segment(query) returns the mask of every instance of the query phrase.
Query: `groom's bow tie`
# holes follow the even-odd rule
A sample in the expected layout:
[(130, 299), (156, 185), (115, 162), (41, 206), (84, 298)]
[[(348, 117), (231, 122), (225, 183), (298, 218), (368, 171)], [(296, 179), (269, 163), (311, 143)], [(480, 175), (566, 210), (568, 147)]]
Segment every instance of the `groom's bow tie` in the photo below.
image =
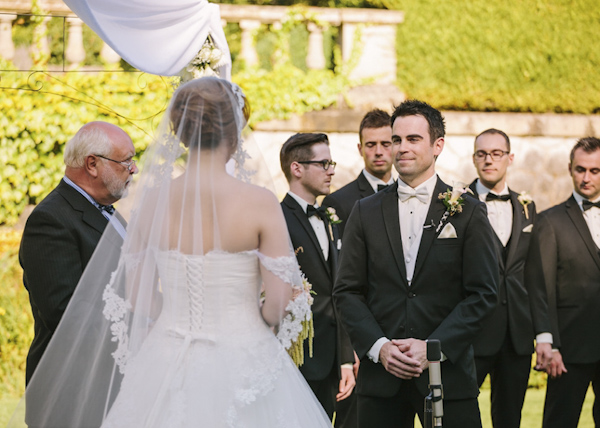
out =
[(489, 192), (486, 197), (486, 201), (510, 201), (510, 196), (509, 194), (499, 195)]
[(413, 197), (417, 198), (421, 202), (427, 204), (429, 200), (429, 193), (426, 187), (422, 187), (417, 190), (409, 187), (399, 186), (398, 189), (398, 195), (399, 199), (403, 202)]
[(583, 200), (582, 203), (583, 210), (586, 211), (591, 208), (594, 207), (600, 208), (600, 201), (596, 202), (592, 202), (588, 200)]
[(105, 211), (111, 215), (113, 215), (115, 211), (115, 209), (113, 205), (104, 205), (98, 204), (98, 208), (102, 211)]
[(380, 191), (384, 190), (390, 186), (387, 184), (378, 184), (377, 187), (377, 192), (381, 192)]
[(312, 205), (308, 205), (307, 208), (307, 217), (309, 218), (315, 215), (319, 217), (324, 221), (328, 218), (323, 207), (318, 207), (318, 208)]

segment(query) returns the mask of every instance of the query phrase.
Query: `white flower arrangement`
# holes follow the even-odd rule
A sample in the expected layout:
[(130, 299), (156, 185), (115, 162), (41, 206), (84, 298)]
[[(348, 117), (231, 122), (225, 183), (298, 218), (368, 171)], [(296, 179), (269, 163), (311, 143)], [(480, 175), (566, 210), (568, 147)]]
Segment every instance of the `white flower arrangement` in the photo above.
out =
[(522, 191), (518, 196), (518, 200), (521, 204), (523, 206), (526, 219), (529, 219), (528, 212), (528, 205), (533, 202), (532, 198), (526, 191)]
[(216, 47), (212, 39), (209, 34), (200, 51), (180, 73), (179, 75), (182, 83), (195, 79), (207, 76), (219, 76), (218, 68), (226, 64), (226, 60), (221, 50)]

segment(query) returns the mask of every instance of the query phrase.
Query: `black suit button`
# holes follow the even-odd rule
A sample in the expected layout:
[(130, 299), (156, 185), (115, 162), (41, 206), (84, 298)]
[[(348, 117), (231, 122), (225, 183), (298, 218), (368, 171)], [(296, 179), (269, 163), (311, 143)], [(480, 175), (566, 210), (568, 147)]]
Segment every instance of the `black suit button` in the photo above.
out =
[(416, 294), (412, 292), (409, 292), (408, 295), (409, 299), (410, 298), (416, 297)]
[(405, 326), (403, 325), (401, 325), (400, 324), (399, 329), (403, 331), (404, 329), (405, 331)]
[(508, 304), (507, 303), (507, 300), (503, 300), (502, 303), (504, 305)]

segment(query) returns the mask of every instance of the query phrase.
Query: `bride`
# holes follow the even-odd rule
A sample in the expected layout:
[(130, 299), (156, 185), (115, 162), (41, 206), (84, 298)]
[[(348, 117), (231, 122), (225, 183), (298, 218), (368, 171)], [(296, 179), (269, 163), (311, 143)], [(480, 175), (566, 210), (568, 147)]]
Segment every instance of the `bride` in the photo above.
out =
[[(124, 243), (120, 243), (116, 233), (109, 227), (87, 269), (51, 343), (26, 392), (26, 410), (14, 417), (11, 426), (22, 426), (24, 418), (30, 427), (239, 427), (329, 427), (330, 421), (284, 348), (298, 337), (301, 322), (309, 313), (307, 292), (303, 291), (299, 269), (289, 243), (285, 222), (277, 199), (271, 192), (240, 180), (226, 172), (226, 164), (233, 156), (243, 177), (249, 174), (243, 167), (246, 154), (240, 138), (250, 112), (245, 97), (238, 86), (213, 76), (186, 82), (175, 92), (153, 147), (148, 148)], [(261, 290), (265, 291), (263, 303), (259, 303)]]

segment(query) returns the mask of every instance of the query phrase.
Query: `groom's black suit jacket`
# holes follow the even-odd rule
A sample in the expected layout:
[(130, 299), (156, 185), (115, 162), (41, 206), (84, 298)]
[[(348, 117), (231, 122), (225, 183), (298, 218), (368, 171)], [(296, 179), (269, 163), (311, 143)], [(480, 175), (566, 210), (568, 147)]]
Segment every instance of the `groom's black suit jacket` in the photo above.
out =
[(362, 171), (356, 179), (338, 190), (325, 197), (322, 205), (326, 207), (331, 207), (335, 209), (337, 214), (341, 221), (338, 225), (340, 236), (343, 236), (345, 226), (349, 217), (353, 207), (357, 200), (362, 199), (375, 193), (372, 186), (368, 181), (363, 172)]
[[(485, 321), (483, 329), (476, 339), (473, 344), (476, 356), (491, 356), (499, 352), (507, 333), (518, 356), (533, 353), (533, 341), (536, 334), (550, 331), (545, 287), (537, 285), (531, 281), (525, 281), (525, 266), (532, 234), (532, 227), (535, 221), (536, 215), (535, 202), (527, 206), (528, 213), (526, 217), (523, 205), (518, 200), (518, 194), (509, 189), (513, 219), (510, 240), (505, 248), (495, 233), (493, 235), (493, 243), (498, 254), (499, 275), (498, 288), (498, 304), (489, 319)], [(477, 199), (476, 180), (469, 186)]]
[(29, 293), (34, 322), (34, 338), (27, 357), (26, 380), (29, 381), (43, 354), (62, 316), (84, 270), (93, 253), (108, 222), (101, 212), (76, 190), (62, 180), (58, 186), (33, 210), (26, 223), (20, 247), (19, 258), (23, 271), (23, 282)]
[(565, 362), (579, 364), (600, 362), (600, 256), (582, 212), (573, 196), (568, 200), (539, 214), (537, 218), (532, 239), (532, 246), (540, 251), (541, 258), (533, 259), (528, 267), (534, 273), (533, 278), (541, 287), (545, 283), (547, 293), (553, 346), (559, 349)]
[(295, 199), (288, 194), (283, 200), (281, 204), (294, 250), (301, 270), (312, 285), (315, 293), (312, 308), (314, 324), (314, 342), (313, 357), (309, 358), (308, 340), (304, 344), (304, 352), (305, 360), (300, 370), (306, 379), (315, 381), (325, 379), (330, 373), (335, 363), (338, 367), (342, 364), (354, 362), (353, 351), (348, 337), (339, 322), (333, 303), (332, 290), (335, 279), (338, 257), (337, 243), (339, 239), (336, 224), (332, 228), (334, 240), (330, 241), (329, 254), (329, 260), (325, 260), (315, 232), (305, 212)]
[[(436, 229), (446, 209), (437, 195), (450, 188), (438, 179), (426, 219), (411, 286), (407, 282), (399, 219), (397, 184), (372, 196), (357, 202), (346, 226), (338, 276), (334, 290), (334, 299), (344, 325), (361, 362), (357, 383), (357, 394), (391, 398), (405, 381), (387, 372), (381, 363), (374, 363), (365, 356), (379, 338), (399, 339), (410, 338), (440, 340), (443, 354), (448, 358), (442, 364), (442, 379), (445, 397), (450, 399), (473, 398), (478, 394), (472, 343), (480, 330), (484, 319), (495, 307), (498, 270), (495, 250), (492, 243), (493, 231), (487, 218), (486, 205), (466, 195), (462, 212), (449, 217), (445, 224), (451, 223), (456, 231), (457, 238), (439, 239)], [(424, 396), (428, 391), (428, 372), (416, 379), (416, 386)]]

